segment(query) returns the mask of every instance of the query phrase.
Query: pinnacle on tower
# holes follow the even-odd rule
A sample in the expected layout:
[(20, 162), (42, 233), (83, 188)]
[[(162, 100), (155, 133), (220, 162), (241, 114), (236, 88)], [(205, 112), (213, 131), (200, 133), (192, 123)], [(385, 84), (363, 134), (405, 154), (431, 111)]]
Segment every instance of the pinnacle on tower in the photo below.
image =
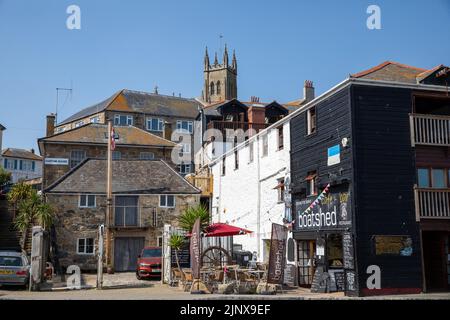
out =
[(204, 66), (205, 70), (209, 69), (210, 65), (209, 55), (208, 54), (208, 49), (206, 45), (205, 53), (204, 62)]
[(223, 56), (223, 63), (225, 67), (228, 67), (229, 63), (228, 51), (227, 50), (227, 46), (225, 43), (225, 48)]
[(217, 52), (215, 52), (215, 55), (214, 66), (217, 66), (219, 64), (218, 61)]
[(235, 70), (237, 70), (237, 61), (235, 53), (235, 50), (233, 50), (232, 64), (232, 68)]

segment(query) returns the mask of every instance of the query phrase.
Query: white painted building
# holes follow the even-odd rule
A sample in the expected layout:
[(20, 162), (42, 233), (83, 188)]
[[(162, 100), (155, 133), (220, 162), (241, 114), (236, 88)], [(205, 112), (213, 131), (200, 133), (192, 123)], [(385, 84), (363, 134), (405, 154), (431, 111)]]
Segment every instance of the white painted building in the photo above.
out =
[(12, 177), (12, 181), (11, 182), (15, 183), (21, 180), (27, 180), (34, 179), (42, 177), (42, 157), (34, 153), (34, 150), (29, 151), (29, 150), (10, 148), (6, 148), (8, 149), (3, 150), (1, 156), (1, 164), (5, 169), (7, 171), (11, 173)]
[(290, 182), (290, 142), (289, 121), (281, 120), (266, 129), (251, 137), (245, 142), (230, 150), (209, 164), (213, 175), (212, 222), (222, 222), (251, 230), (253, 234), (236, 236), (233, 238), (234, 244), (241, 244), (243, 250), (257, 252), (258, 261), (267, 263), (268, 259), (272, 223), (283, 224), (283, 220), (290, 211), (286, 211), (285, 198), (288, 193), (284, 192)]

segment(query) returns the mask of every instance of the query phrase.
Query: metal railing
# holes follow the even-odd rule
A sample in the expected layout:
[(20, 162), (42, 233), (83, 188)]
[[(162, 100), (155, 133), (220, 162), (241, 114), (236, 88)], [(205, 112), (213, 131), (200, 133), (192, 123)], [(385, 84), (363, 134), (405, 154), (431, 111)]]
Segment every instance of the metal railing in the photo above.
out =
[(415, 114), (410, 114), (411, 142), (412, 146), (419, 145), (444, 146), (450, 146), (450, 116), (433, 115)]
[(428, 189), (414, 188), (415, 198), (416, 220), (420, 222), (420, 219), (450, 219), (450, 189)]
[[(139, 228), (158, 227), (162, 227), (162, 221), (160, 221), (156, 207), (140, 206), (114, 206), (113, 213), (113, 222), (111, 227), (118, 228)], [(116, 219), (116, 210), (121, 211), (118, 213), (121, 217), (120, 219)], [(128, 213), (126, 209), (134, 209), (135, 213), (128, 211)]]

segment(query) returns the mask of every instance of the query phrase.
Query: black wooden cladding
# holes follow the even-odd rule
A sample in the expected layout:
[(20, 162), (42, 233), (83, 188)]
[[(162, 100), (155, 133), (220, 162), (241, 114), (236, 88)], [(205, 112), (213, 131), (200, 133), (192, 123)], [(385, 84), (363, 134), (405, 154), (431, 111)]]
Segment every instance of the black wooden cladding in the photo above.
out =
[[(421, 257), (420, 249), (419, 226), (415, 219), (413, 186), (416, 181), (414, 150), (411, 146), (410, 135), (409, 114), (412, 110), (412, 93), (410, 89), (364, 86), (353, 86), (352, 91), (354, 119), (354, 155), (355, 159), (354, 178), (355, 199), (357, 208), (355, 213), (357, 240), (357, 254), (359, 274), (359, 283), (364, 287), (367, 279), (366, 268), (371, 265), (378, 265), (381, 270), (381, 286), (387, 288), (422, 288)], [(399, 256), (376, 256), (374, 252), (373, 235), (409, 235), (413, 241), (413, 255), (409, 257)]]

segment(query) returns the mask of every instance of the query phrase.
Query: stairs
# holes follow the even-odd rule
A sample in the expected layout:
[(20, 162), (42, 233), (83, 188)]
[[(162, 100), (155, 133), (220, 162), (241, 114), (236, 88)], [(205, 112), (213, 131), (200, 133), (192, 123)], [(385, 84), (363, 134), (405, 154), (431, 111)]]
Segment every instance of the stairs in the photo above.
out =
[(15, 230), (13, 226), (13, 220), (14, 214), (12, 209), (9, 205), (6, 199), (0, 198), (0, 250), (21, 250), (20, 243), (21, 234), (20, 231)]

